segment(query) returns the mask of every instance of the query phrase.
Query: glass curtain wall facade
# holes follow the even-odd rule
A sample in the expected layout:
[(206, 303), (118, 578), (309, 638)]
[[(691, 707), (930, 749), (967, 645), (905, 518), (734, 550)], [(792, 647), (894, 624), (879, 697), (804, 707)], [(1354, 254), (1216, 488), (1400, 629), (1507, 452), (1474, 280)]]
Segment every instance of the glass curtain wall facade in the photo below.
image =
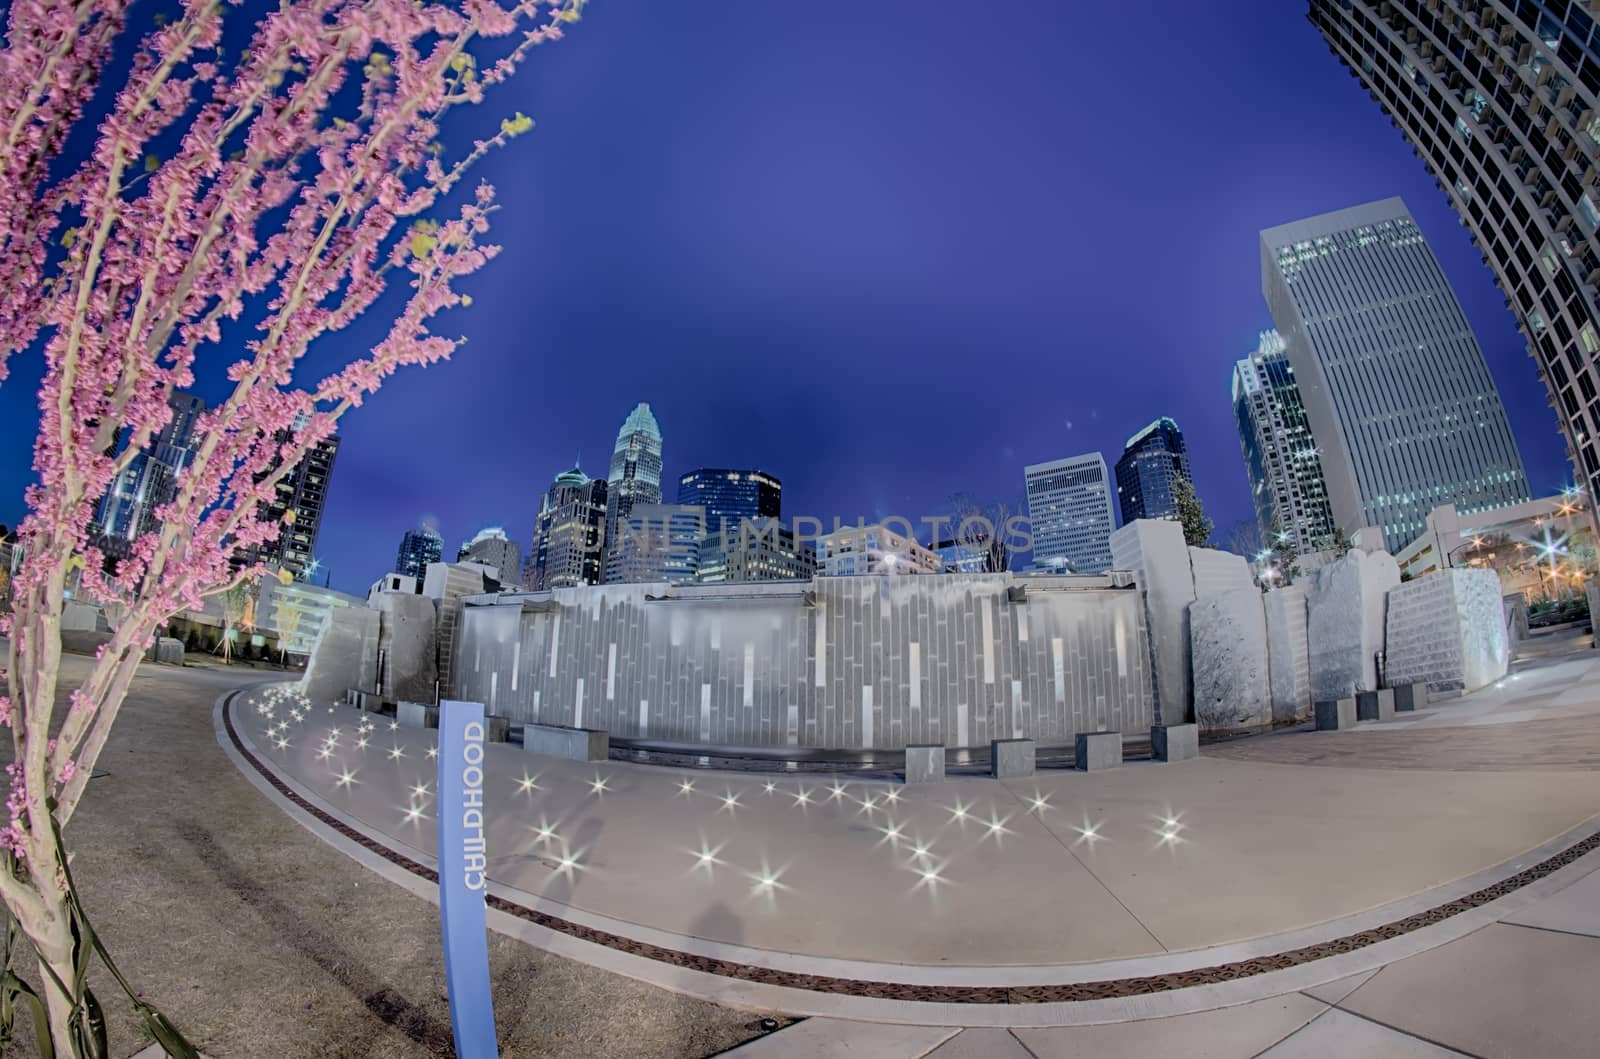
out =
[(127, 466), (114, 480), (100, 504), (97, 514), (94, 541), (106, 555), (115, 558), (127, 558), (135, 540), (159, 526), (155, 509), (177, 498), (176, 478), (190, 460), (196, 422), (206, 409), (203, 399), (178, 390), (168, 397), (171, 420), (154, 438), (149, 448), (135, 455)]
[(1595, 6), (1585, 2), (1513, 0), (1312, 0), (1308, 15), (1338, 56), (1405, 136), (1455, 206), (1507, 298), (1550, 393), (1578, 479), (1593, 497), (1600, 488), (1600, 310), (1600, 37)]
[(1282, 339), (1275, 330), (1262, 333), (1256, 352), (1236, 362), (1232, 390), (1235, 414), (1262, 541), (1270, 547), (1280, 534), (1302, 555), (1334, 547), (1337, 536), (1317, 448)]
[(1025, 467), (1025, 485), (1032, 536), (1034, 568), (1066, 573), (1101, 573), (1109, 569), (1112, 561), (1109, 537), (1115, 525), (1109, 472), (1102, 454), (1095, 452)]
[(1164, 417), (1153, 422), (1129, 439), (1115, 469), (1118, 495), (1123, 525), (1141, 518), (1158, 519), (1176, 518), (1176, 506), (1173, 489), (1180, 479), (1193, 483), (1183, 434), (1173, 419)]
[(1450, 502), (1466, 513), (1523, 501), (1529, 496), (1523, 465), (1479, 344), (1430, 248), (1402, 200), (1393, 197), (1268, 229), (1261, 233), (1263, 291), (1285, 345), (1317, 445), (1336, 526), (1347, 537), (1364, 525), (1381, 529), (1387, 550), (1395, 553), (1423, 532), (1429, 511)]
[(443, 541), (441, 535), (429, 527), (409, 530), (404, 534), (397, 556), (395, 573), (416, 578), (420, 582), (426, 575), (428, 564), (442, 561)]
[(743, 521), (758, 522), (762, 520), (781, 518), (781, 481), (761, 471), (719, 468), (701, 468), (682, 475), (679, 480), (677, 504), (699, 506), (705, 508), (707, 531), (714, 534), (725, 524), (730, 534), (736, 534)]

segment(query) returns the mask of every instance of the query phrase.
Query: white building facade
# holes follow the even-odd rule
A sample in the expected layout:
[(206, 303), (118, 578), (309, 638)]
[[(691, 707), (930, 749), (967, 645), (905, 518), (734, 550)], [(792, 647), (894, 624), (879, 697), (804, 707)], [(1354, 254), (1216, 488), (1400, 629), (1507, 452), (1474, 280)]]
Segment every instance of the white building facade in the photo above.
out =
[(1033, 543), (1033, 563), (1036, 570), (1093, 574), (1111, 569), (1110, 534), (1116, 526), (1108, 467), (1101, 453), (1094, 452), (1025, 467), (1025, 483)]

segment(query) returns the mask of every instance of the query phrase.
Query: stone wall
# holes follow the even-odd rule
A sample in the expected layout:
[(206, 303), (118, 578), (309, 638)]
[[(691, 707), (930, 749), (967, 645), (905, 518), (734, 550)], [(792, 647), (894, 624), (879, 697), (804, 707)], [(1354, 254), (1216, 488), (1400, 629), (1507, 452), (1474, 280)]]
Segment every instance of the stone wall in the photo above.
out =
[(299, 683), (299, 691), (315, 702), (341, 702), (346, 691), (352, 689), (373, 691), (377, 669), (380, 617), (378, 611), (357, 607), (339, 607), (331, 610)]
[(1195, 719), (1204, 729), (1226, 729), (1256, 727), (1270, 723), (1273, 715), (1269, 674), (1268, 643), (1261, 592), (1253, 586), (1204, 596), (1189, 606)]
[(1247, 560), (1241, 555), (1218, 550), (1190, 546), (1188, 550), (1195, 598), (1201, 599), (1214, 595), (1255, 588), (1255, 583)]
[(1494, 570), (1456, 568), (1431, 573), (1389, 591), (1385, 654), (1386, 681), (1391, 685), (1425, 681), (1432, 691), (1471, 691), (1500, 679), (1508, 670), (1510, 649), (1499, 576)]
[(1192, 561), (1179, 523), (1169, 520), (1137, 520), (1114, 531), (1110, 537), (1114, 568), (1134, 573), (1144, 601), (1153, 666), (1155, 697), (1163, 723), (1174, 725), (1188, 721), (1193, 700), (1191, 684), (1188, 605), (1196, 599)]
[(426, 596), (400, 592), (383, 592), (376, 596), (376, 609), (380, 616), (378, 648), (381, 670), (377, 684), (384, 698), (391, 701), (412, 701), (432, 704), (435, 700), (437, 671), (436, 664), (436, 621), (435, 602)]
[(856, 748), (898, 748), (912, 742), (981, 747), (994, 738), (1024, 737), (1067, 743), (1079, 732), (1115, 730), (1142, 734), (1152, 723), (1152, 678), (1142, 597), (1126, 575), (1033, 578), (1001, 574), (822, 577), (806, 582), (704, 586), (624, 585), (475, 597), (462, 610), (454, 697), (485, 702), (490, 712), (522, 721), (606, 729), (615, 737), (721, 746)]
[(1273, 722), (1301, 721), (1310, 718), (1312, 704), (1310, 674), (1310, 649), (1308, 637), (1307, 585), (1303, 581), (1265, 593), (1263, 599), (1268, 650)]
[(1388, 553), (1354, 550), (1318, 570), (1310, 582), (1307, 600), (1311, 690), (1313, 700), (1343, 699), (1359, 691), (1378, 690), (1377, 654), (1384, 646), (1385, 593), (1400, 583), (1398, 564)]

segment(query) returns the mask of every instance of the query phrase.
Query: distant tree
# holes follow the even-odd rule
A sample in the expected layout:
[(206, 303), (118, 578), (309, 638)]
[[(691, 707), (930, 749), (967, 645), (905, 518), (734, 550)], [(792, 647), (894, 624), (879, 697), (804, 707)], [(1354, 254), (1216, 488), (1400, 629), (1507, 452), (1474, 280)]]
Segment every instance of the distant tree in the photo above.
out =
[(1237, 521), (1229, 530), (1226, 545), (1226, 550), (1245, 557), (1254, 563), (1266, 546), (1257, 521), (1253, 519)]
[(1267, 542), (1273, 564), (1279, 574), (1275, 580), (1278, 584), (1287, 585), (1292, 584), (1299, 575), (1297, 545), (1293, 534), (1284, 529), (1275, 516), (1273, 524), (1271, 540)]
[(1173, 493), (1177, 516), (1182, 527), (1186, 543), (1193, 547), (1204, 547), (1210, 539), (1213, 531), (1213, 521), (1205, 515), (1203, 505), (1188, 479), (1179, 479), (1174, 486)]
[[(996, 502), (983, 506), (967, 493), (956, 493), (949, 497), (951, 534), (950, 540), (983, 557), (986, 572), (1003, 572), (1010, 569), (1011, 551), (1007, 542), (1008, 532), (1007, 526), (1014, 513), (1006, 502)], [(937, 547), (942, 541), (930, 541), (931, 546)]]

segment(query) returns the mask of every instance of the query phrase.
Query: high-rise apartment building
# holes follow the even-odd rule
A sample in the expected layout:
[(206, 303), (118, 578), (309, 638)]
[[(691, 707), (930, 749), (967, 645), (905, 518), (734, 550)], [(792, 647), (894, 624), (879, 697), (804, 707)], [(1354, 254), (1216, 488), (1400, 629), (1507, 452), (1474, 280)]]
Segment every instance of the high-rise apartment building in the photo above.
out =
[(610, 568), (613, 547), (619, 540), (617, 525), (628, 517), (634, 504), (657, 504), (661, 503), (662, 438), (658, 424), (648, 404), (640, 402), (627, 417), (618, 434), (610, 465), (608, 484), (609, 499), (605, 523), (608, 546), (605, 578), (611, 581)]
[(606, 479), (589, 479), (577, 466), (557, 476), (541, 503), (525, 571), (525, 582), (528, 588), (538, 591), (601, 583), (605, 553), (608, 486)]
[(1099, 451), (1025, 467), (1025, 484), (1033, 544), (1033, 567), (1058, 572), (1101, 573), (1111, 568), (1110, 534), (1115, 527), (1110, 480), (1105, 460)]
[(177, 498), (176, 477), (188, 464), (191, 458), (196, 423), (207, 407), (201, 398), (183, 392), (174, 392), (168, 398), (172, 419), (156, 435), (149, 447), (133, 456), (129, 464), (112, 482), (98, 509), (93, 535), (96, 543), (106, 555), (117, 558), (130, 555), (133, 542), (159, 526), (154, 509)]
[(480, 531), (470, 540), (464, 543), (458, 551), (457, 562), (475, 562), (495, 567), (501, 586), (510, 587), (522, 584), (522, 561), (520, 548), (510, 540), (502, 527), (489, 527)]
[(734, 534), (744, 520), (756, 521), (781, 518), (781, 482), (776, 478), (759, 470), (747, 470), (720, 468), (701, 468), (682, 475), (679, 480), (677, 502), (681, 505), (696, 505), (705, 508), (707, 531), (714, 534), (725, 523)]
[(701, 546), (706, 536), (706, 512), (700, 506), (635, 503), (627, 517), (618, 522), (618, 539), (610, 550), (607, 583), (663, 582), (681, 584), (695, 581)]
[(1309, 18), (1408, 140), (1447, 193), (1506, 295), (1547, 385), (1578, 477), (1592, 496), (1600, 495), (1600, 174), (1600, 17), (1592, 3), (1517, 0), (1313, 0)]
[(424, 526), (406, 531), (399, 547), (394, 572), (420, 581), (425, 577), (428, 564), (442, 561), (443, 549), (443, 540), (440, 534), (430, 526)]
[[(340, 440), (338, 436), (331, 435), (311, 447), (294, 467), (276, 483), (276, 500), (260, 507), (259, 518), (279, 523), (280, 528), (276, 537), (236, 554), (234, 561), (240, 564), (263, 562), (288, 570), (296, 579), (304, 580), (315, 567), (314, 553), (327, 498), (327, 491)], [(294, 428), (279, 435), (279, 444), (290, 442), (294, 431), (304, 430), (303, 418)]]
[(1167, 416), (1156, 420), (1128, 439), (1124, 452), (1115, 465), (1117, 491), (1123, 525), (1138, 519), (1177, 518), (1174, 489), (1179, 480), (1193, 482), (1183, 435), (1175, 421)]
[(816, 549), (810, 542), (801, 539), (775, 519), (742, 521), (734, 525), (725, 522), (723, 532), (709, 527), (699, 553), (697, 580), (708, 583), (730, 583), (787, 580), (809, 580), (817, 571)]
[(1262, 333), (1256, 350), (1235, 364), (1232, 383), (1234, 410), (1262, 541), (1270, 546), (1282, 539), (1303, 555), (1332, 548), (1339, 538), (1328, 500), (1319, 453), (1281, 336), (1271, 329)]
[(1423, 531), (1427, 512), (1447, 502), (1468, 513), (1529, 499), (1523, 465), (1478, 342), (1432, 252), (1402, 200), (1391, 198), (1286, 224), (1261, 232), (1264, 294), (1283, 340), (1317, 446), (1336, 527), (1347, 537), (1364, 525), (1380, 528), (1387, 549), (1395, 553)]

